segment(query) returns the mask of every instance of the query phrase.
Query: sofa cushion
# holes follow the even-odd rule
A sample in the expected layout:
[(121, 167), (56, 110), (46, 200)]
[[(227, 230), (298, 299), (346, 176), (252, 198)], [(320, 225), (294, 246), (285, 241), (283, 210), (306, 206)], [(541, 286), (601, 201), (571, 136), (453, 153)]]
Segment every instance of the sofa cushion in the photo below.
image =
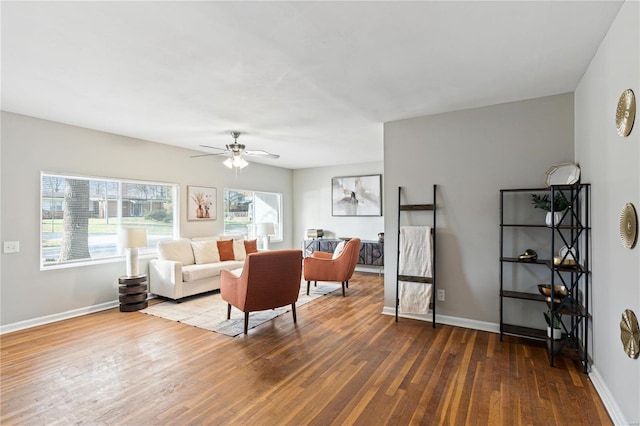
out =
[(244, 243), (244, 240), (240, 239), (234, 239), (233, 242), (233, 246), (234, 256), (235, 260), (245, 260), (246, 256), (246, 251)]
[(335, 259), (339, 257), (344, 250), (346, 244), (345, 241), (341, 241), (336, 247), (332, 256), (332, 259)]
[(205, 264), (196, 264), (187, 266), (182, 268), (182, 278), (184, 282), (190, 282), (206, 278), (215, 277), (220, 275), (220, 271), (224, 269), (232, 270), (239, 267), (243, 266), (245, 262), (239, 261), (228, 261), (226, 262), (221, 262)]
[(182, 238), (177, 240), (162, 241), (158, 242), (158, 257), (162, 260), (170, 260), (180, 262), (184, 267), (195, 263), (191, 242), (189, 239)]
[(233, 240), (227, 240), (223, 241), (217, 241), (217, 244), (220, 260), (221, 261), (235, 260), (233, 245)]
[(257, 245), (257, 240), (253, 239), (255, 240), (246, 240), (244, 241), (245, 251), (247, 255), (249, 254), (258, 252)]
[(197, 264), (216, 263), (220, 261), (219, 254), (217, 246), (217, 241), (213, 240), (209, 240), (195, 241), (192, 240), (191, 244), (193, 251), (196, 265)]

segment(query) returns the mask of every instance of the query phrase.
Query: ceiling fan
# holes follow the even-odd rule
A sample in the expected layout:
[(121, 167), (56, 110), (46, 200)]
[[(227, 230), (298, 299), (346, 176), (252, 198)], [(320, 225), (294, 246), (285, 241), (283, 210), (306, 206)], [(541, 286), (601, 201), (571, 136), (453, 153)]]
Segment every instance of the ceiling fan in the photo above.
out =
[(192, 156), (192, 158), (212, 155), (225, 156), (230, 157), (222, 163), (229, 168), (238, 168), (242, 169), (250, 164), (244, 159), (244, 155), (248, 156), (265, 157), (274, 159), (278, 159), (281, 155), (274, 154), (261, 150), (246, 150), (244, 144), (239, 144), (237, 140), (242, 133), (238, 131), (232, 131), (231, 135), (234, 139), (233, 144), (227, 144), (225, 149), (215, 147), (206, 145), (199, 145), (202, 147), (221, 151), (222, 152), (196, 155)]

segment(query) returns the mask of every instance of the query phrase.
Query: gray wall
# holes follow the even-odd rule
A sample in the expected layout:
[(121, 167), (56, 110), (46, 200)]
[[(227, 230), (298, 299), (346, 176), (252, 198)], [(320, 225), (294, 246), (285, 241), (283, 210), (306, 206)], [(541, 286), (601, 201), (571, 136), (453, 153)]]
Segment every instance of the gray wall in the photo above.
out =
[[(438, 313), (443, 321), (483, 329), (496, 330), (499, 319), (499, 189), (542, 187), (546, 171), (551, 165), (573, 160), (573, 94), (565, 94), (530, 100), (386, 123), (384, 127), (385, 209), (385, 312), (394, 311), (397, 232), (398, 185), (406, 188), (403, 204), (432, 203), (432, 184), (438, 184), (438, 204), (437, 261), (438, 287), (446, 291), (446, 302), (438, 302)], [(403, 214), (403, 224), (431, 224), (431, 212)], [(530, 306), (543, 322), (540, 306)], [(540, 219), (544, 224), (544, 212), (539, 211)]]
[(377, 234), (384, 231), (383, 217), (333, 217), (331, 209), (331, 181), (332, 177), (377, 174), (383, 174), (383, 162), (374, 162), (342, 166), (300, 169), (294, 171), (294, 204), (295, 208), (294, 225), (294, 243), (306, 239), (306, 230), (310, 228), (317, 228), (325, 230), (327, 238), (348, 237), (356, 237), (369, 240), (378, 240)]
[(636, 105), (640, 104), (640, 3), (626, 1), (575, 92), (575, 116), (576, 158), (582, 166), (585, 179), (592, 182), (593, 288), (592, 295), (593, 329), (592, 350), (594, 365), (592, 377), (616, 424), (640, 424), (640, 359), (630, 359), (625, 355), (620, 339), (619, 324), (623, 310), (631, 308), (640, 319), (640, 244), (632, 250), (625, 249), (620, 241), (618, 228), (620, 213), (624, 205), (630, 201), (640, 213), (640, 113), (636, 116), (635, 125), (629, 138), (618, 137), (615, 126), (615, 114), (618, 98), (624, 90), (631, 88), (636, 94)]
[[(44, 316), (51, 320), (68, 315), (80, 314), (115, 303), (117, 299), (117, 278), (125, 272), (124, 258), (119, 262), (43, 271), (39, 270), (40, 213), (40, 172), (45, 171), (101, 177), (127, 178), (180, 184), (181, 235), (187, 237), (223, 234), (222, 188), (251, 189), (283, 193), (284, 239), (281, 243), (274, 243), (272, 248), (288, 248), (292, 246), (292, 170), (253, 163), (236, 175), (221, 164), (219, 157), (190, 158), (195, 152), (161, 144), (95, 131), (10, 113), (2, 112), (1, 181), (1, 217), (2, 241), (20, 241), (20, 253), (1, 255), (1, 310), (0, 323), (5, 330), (8, 324), (20, 323), (26, 326)], [(217, 220), (208, 222), (186, 222), (186, 185), (212, 186), (217, 188), (218, 202)], [(141, 261), (141, 268), (146, 268), (147, 260)]]

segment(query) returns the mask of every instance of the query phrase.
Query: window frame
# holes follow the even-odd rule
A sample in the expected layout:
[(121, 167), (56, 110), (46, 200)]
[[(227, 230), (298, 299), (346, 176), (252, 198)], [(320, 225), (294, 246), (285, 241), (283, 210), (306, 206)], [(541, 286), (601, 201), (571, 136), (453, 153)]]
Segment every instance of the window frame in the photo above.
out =
[[(116, 226), (119, 230), (123, 226), (122, 205), (122, 190), (123, 184), (138, 185), (168, 186), (172, 188), (172, 208), (173, 220), (172, 233), (170, 239), (175, 239), (179, 237), (180, 233), (180, 184), (176, 183), (152, 181), (133, 179), (113, 177), (94, 176), (41, 171), (39, 184), (40, 188), (39, 239), (39, 267), (40, 271), (44, 271), (102, 264), (119, 262), (124, 260), (126, 256), (122, 251), (121, 247), (117, 246), (116, 254), (102, 256), (98, 258), (80, 259), (48, 264), (45, 263), (45, 257), (43, 254), (43, 211), (44, 207), (43, 186), (43, 181), (45, 177), (68, 179), (73, 179), (95, 181), (103, 181), (111, 183), (116, 183), (118, 187), (117, 204), (117, 209), (118, 213)], [(151, 258), (157, 256), (157, 249), (148, 247), (139, 249), (139, 254), (140, 258)]]
[[(252, 193), (252, 209), (255, 209), (255, 194), (266, 194), (278, 196), (278, 210), (279, 222), (277, 228), (278, 233), (269, 240), (272, 242), (282, 242), (284, 239), (284, 228), (283, 224), (284, 220), (283, 214), (284, 194), (280, 192), (247, 189), (229, 188), (223, 187), (223, 232), (225, 236), (233, 236), (239, 234), (227, 234), (226, 225), (227, 210), (226, 195), (227, 191), (246, 192)], [(246, 238), (258, 239), (258, 235), (247, 233)], [(255, 217), (254, 210), (252, 212), (252, 217)], [(252, 223), (255, 227), (256, 223), (252, 220)]]

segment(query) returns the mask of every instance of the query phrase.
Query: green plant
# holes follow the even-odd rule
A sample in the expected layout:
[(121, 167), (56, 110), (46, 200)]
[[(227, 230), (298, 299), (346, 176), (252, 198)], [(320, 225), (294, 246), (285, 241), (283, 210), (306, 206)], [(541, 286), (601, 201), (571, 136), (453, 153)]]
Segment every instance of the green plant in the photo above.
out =
[(172, 220), (172, 215), (165, 209), (158, 209), (156, 210), (150, 211), (145, 214), (145, 219), (164, 222), (169, 224)]
[(548, 311), (544, 313), (544, 314), (547, 325), (555, 329), (560, 329), (560, 320), (559, 315), (554, 315), (549, 311)]
[[(537, 208), (550, 212), (552, 209), (550, 198), (548, 194), (542, 195), (536, 194), (532, 194), (532, 204)], [(568, 202), (564, 195), (557, 193), (554, 199), (553, 211), (560, 212), (566, 210), (569, 206)]]

